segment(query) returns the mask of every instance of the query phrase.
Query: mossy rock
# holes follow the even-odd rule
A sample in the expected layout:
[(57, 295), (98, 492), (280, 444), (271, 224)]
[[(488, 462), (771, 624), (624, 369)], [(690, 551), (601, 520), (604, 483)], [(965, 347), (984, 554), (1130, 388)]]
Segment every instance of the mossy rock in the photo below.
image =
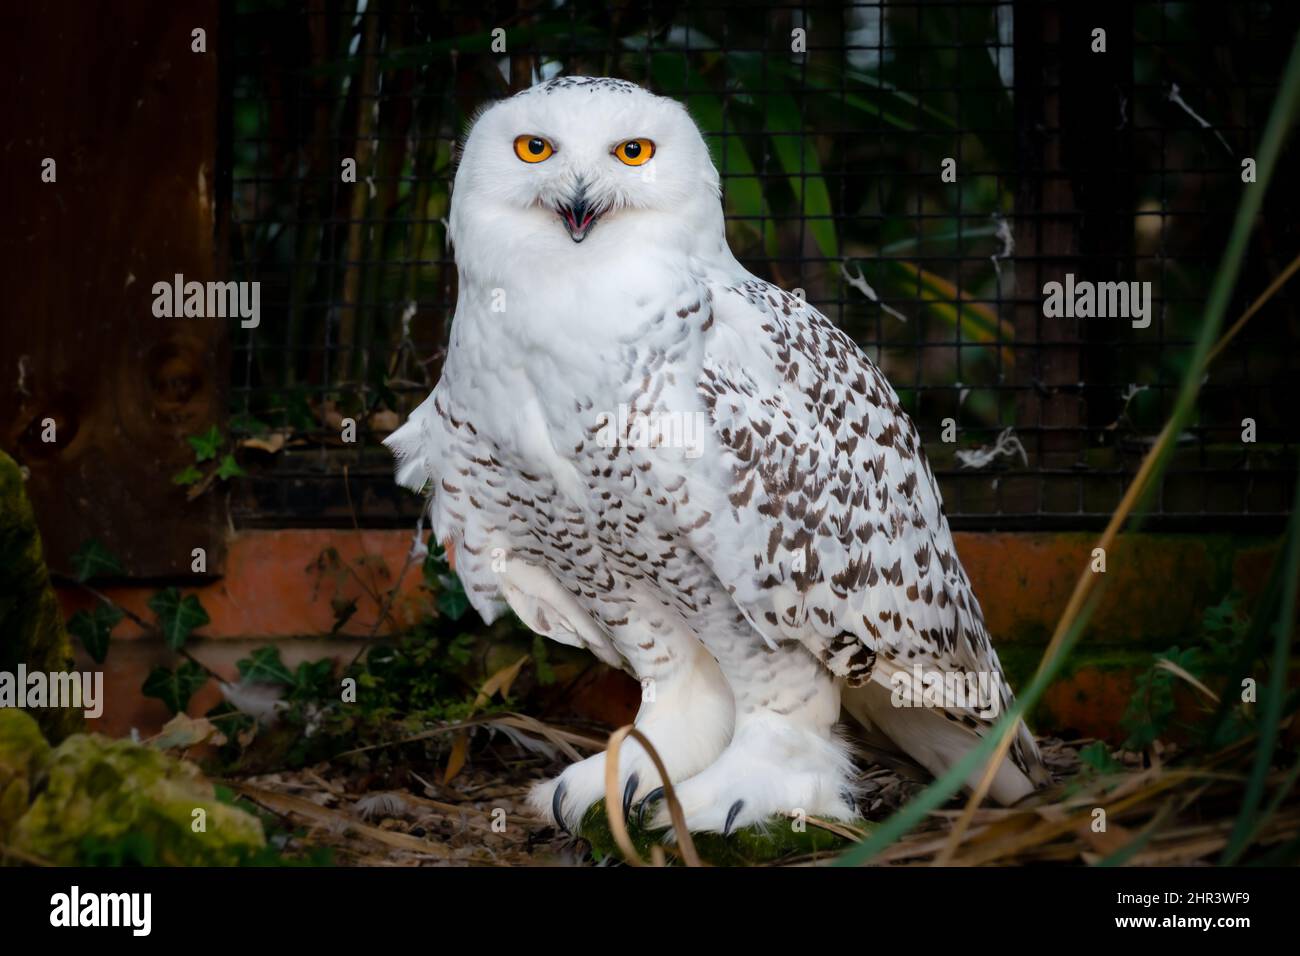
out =
[[(815, 855), (836, 856), (852, 845), (851, 841), (823, 828), (808, 824), (802, 832), (795, 829), (791, 819), (775, 817), (766, 826), (741, 828), (726, 836), (715, 833), (692, 833), (693, 842), (702, 861), (715, 866), (744, 866), (770, 864)], [(621, 860), (622, 854), (612, 836), (603, 800), (589, 807), (576, 834), (589, 842), (597, 860), (612, 856)], [(649, 860), (652, 845), (665, 846), (666, 829), (654, 830), (637, 826), (634, 813), (628, 823), (629, 837), (643, 860)], [(850, 826), (867, 831), (874, 825), (864, 820), (856, 820)]]
[(7, 832), (28, 809), (32, 785), (48, 759), (50, 749), (35, 720), (22, 711), (0, 710), (0, 844), (4, 843)]
[[(0, 450), (0, 670), (15, 673), (18, 663), (25, 663), (29, 669), (50, 672), (68, 671), (74, 667), (72, 646), (64, 625), (61, 609), (50, 581), (34, 512), (26, 495), (21, 470), (11, 457)], [(58, 741), (83, 727), (83, 711), (70, 708), (35, 710), (41, 729), (51, 740)]]
[[(73, 734), (52, 750), (40, 735), (34, 720), (21, 710), (0, 710), (0, 844), (61, 866), (109, 862), (166, 865), (232, 865), (246, 860), (265, 846), (265, 836), (257, 817), (219, 800), (212, 785), (193, 764), (131, 740), (111, 740), (99, 735)], [(194, 831), (195, 811), (202, 808), (206, 824), (201, 832)]]

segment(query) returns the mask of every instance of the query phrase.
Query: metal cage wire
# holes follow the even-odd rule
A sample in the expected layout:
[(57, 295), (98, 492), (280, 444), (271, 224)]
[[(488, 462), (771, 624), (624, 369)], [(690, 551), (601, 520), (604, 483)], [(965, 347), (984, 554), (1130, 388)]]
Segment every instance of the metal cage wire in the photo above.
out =
[[(282, 432), (289, 444), (266, 461), (250, 450), (252, 476), (231, 502), (240, 525), (413, 524), (420, 502), (392, 485), (390, 459), (377, 442), (434, 384), (455, 302), (455, 271), (445, 223), (457, 139), (477, 105), (556, 74), (619, 75), (686, 102), (707, 137), (723, 179), (728, 241), (752, 272), (803, 294), (880, 363), (921, 432), (956, 528), (1089, 528), (1106, 519), (1170, 409), (1243, 183), (1242, 163), (1257, 145), (1297, 17), (1286, 5), (1145, 2), (1088, 10), (1071, 3), (629, 4), (600, 8), (569, 4), (311, 2), (271, 11), (242, 2), (226, 8), (222, 190), (231, 272), (262, 283), (262, 326), (237, 332), (232, 349), (232, 432), (243, 437)], [(1276, 528), (1287, 509), (1295, 476), (1294, 360), (1297, 293), (1284, 290), (1209, 371), (1197, 414), (1149, 511), (1151, 525), (1173, 529)], [(1068, 275), (1092, 281), (1150, 282), (1150, 326), (1119, 319), (1064, 319), (1044, 314), (1044, 285)], [(1270, 188), (1230, 319), (1282, 269), (1297, 247), (1297, 188), (1283, 174)], [(343, 417), (358, 422), (356, 443), (338, 439)], [(343, 160), (356, 160), (356, 184), (341, 181)], [(1241, 440), (1246, 419), (1255, 421), (1255, 442)], [(1278, 168), (1296, 164), (1291, 144)]]

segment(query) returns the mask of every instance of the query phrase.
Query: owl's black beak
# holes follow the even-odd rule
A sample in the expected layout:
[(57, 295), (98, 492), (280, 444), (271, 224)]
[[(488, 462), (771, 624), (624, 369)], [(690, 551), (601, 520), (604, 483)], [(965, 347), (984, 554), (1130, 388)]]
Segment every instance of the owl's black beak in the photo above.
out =
[(559, 206), (558, 212), (570, 236), (575, 243), (581, 243), (590, 232), (600, 214), (600, 210), (596, 209), (587, 199), (584, 193), (580, 192), (571, 204)]

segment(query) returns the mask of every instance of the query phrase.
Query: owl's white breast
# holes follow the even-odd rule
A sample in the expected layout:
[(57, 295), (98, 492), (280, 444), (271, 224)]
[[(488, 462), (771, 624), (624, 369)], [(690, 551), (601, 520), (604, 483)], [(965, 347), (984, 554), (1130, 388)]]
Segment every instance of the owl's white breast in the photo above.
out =
[[(678, 308), (678, 303), (702, 295), (700, 271), (689, 255), (630, 250), (615, 223), (602, 223), (590, 249), (575, 245), (565, 256), (540, 257), (536, 262), (521, 264), (507, 280), (462, 267), (460, 292), (442, 384), (474, 415), (475, 426), (524, 467), (532, 466), (555, 476), (566, 489), (580, 494), (581, 485), (572, 469), (572, 449), (586, 439), (594, 420), (603, 412), (615, 412), (632, 376), (641, 374), (627, 362), (628, 346), (643, 343), (658, 318)], [(694, 382), (680, 382), (689, 391)], [(688, 393), (681, 400), (696, 402)]]

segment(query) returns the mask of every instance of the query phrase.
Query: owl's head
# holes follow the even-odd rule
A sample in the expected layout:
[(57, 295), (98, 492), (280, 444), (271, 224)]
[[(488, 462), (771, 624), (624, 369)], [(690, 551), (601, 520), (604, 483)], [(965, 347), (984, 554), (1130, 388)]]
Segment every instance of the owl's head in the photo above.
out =
[(454, 183), (450, 219), (451, 235), (461, 260), (469, 251), (498, 261), (528, 259), (575, 261), (622, 243), (670, 243), (675, 247), (722, 241), (722, 224), (718, 175), (699, 130), (683, 106), (621, 79), (570, 77), (555, 78), (486, 108), (478, 117), (465, 141)]

